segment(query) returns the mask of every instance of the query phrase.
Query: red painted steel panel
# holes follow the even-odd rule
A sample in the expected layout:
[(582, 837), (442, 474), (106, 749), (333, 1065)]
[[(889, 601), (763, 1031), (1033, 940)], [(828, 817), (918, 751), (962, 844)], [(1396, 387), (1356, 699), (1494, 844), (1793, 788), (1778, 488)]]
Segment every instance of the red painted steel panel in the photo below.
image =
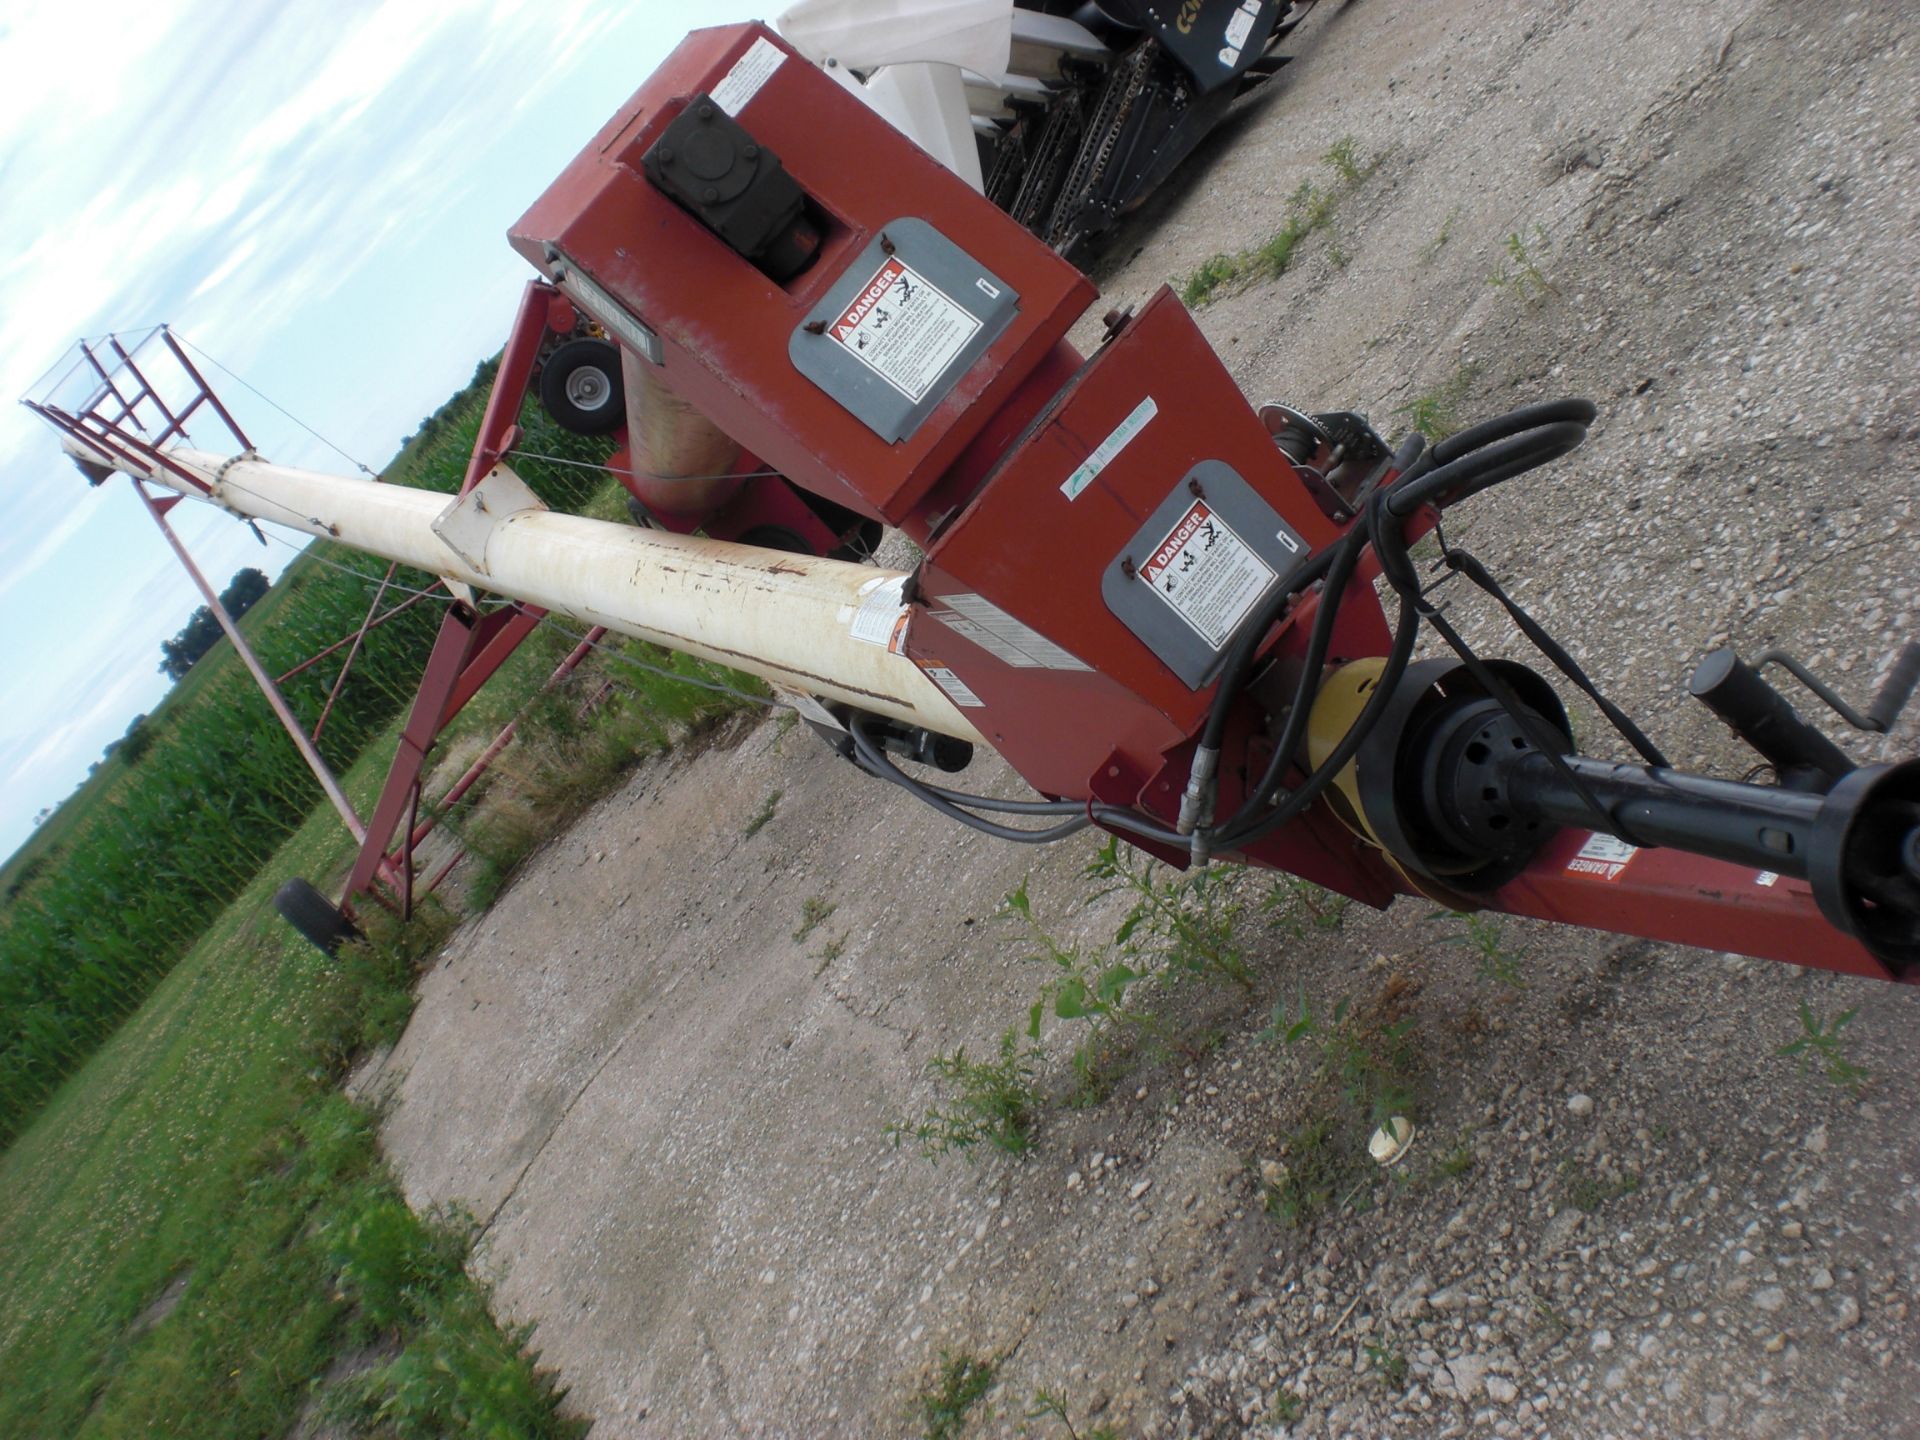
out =
[[(918, 608), (909, 631), (907, 651), (917, 662), (953, 668), (986, 703), (983, 730), (1028, 780), (1051, 793), (1083, 793), (1089, 776), (1116, 750), (1126, 754), (1144, 776), (1158, 772), (1161, 756), (1193, 734), (1206, 714), (1213, 688), (1190, 689), (1106, 606), (1101, 595), (1102, 573), (1198, 461), (1216, 458), (1231, 466), (1318, 551), (1336, 535), (1175, 296), (1165, 290), (1054, 399), (1025, 442), (1009, 450), (974, 501), (935, 538), (921, 574), (920, 597), (930, 604), (957, 595), (981, 595), (1090, 667), (1086, 672), (1018, 666), (1000, 660)], [(1065, 495), (1062, 483), (1148, 398), (1158, 410), (1075, 498)], [(1055, 714), (1070, 705), (1073, 725), (1032, 724), (1032, 707)]]
[[(759, 25), (694, 31), (513, 228), (511, 241), (536, 267), (553, 274), (547, 247), (556, 246), (660, 336), (666, 384), (733, 438), (804, 487), (887, 521), (900, 524), (1094, 298), (1091, 282)], [(906, 440), (890, 444), (792, 366), (787, 343), (807, 314), (887, 225), (906, 216), (926, 221), (1020, 294), (1020, 312), (988, 352), (961, 376), (934, 412)], [(738, 121), (773, 151), (831, 223), (813, 265), (783, 287), (767, 277), (645, 178), (640, 158), (695, 93), (710, 92), (749, 48), (763, 41), (787, 57), (738, 111)]]
[(1511, 913), (1716, 950), (1729, 951), (1873, 978), (1920, 981), (1920, 973), (1897, 977), (1851, 938), (1837, 932), (1821, 915), (1806, 882), (1734, 864), (1670, 849), (1637, 849), (1625, 863), (1579, 862), (1579, 852), (1593, 836), (1588, 830), (1570, 829), (1557, 835), (1523, 875), (1496, 892), (1494, 907)]

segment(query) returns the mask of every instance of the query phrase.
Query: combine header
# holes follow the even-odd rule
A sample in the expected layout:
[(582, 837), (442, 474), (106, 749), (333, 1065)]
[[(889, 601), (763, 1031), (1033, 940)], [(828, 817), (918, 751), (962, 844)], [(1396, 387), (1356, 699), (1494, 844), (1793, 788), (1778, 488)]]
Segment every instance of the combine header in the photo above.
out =
[[(1177, 866), (1229, 859), (1289, 872), (1378, 907), (1403, 894), (1896, 980), (1920, 976), (1920, 762), (1857, 767), (1749, 666), (1723, 650), (1700, 663), (1692, 688), (1773, 770), (1770, 785), (1682, 774), (1466, 551), (1448, 545), (1425, 574), (1408, 553), (1451, 507), (1576, 449), (1596, 411), (1579, 399), (1528, 406), (1429, 447), (1415, 434), (1393, 451), (1360, 415), (1250, 406), (1171, 291), (1106, 320), (1103, 342), (1083, 356), (1064, 337), (1096, 296), (1088, 279), (760, 26), (693, 33), (510, 231), (512, 243), (537, 271), (509, 340), (464, 490), (457, 499), (134, 438), (108, 415), (41, 408), (83, 463), (441, 574), (458, 594), (347, 893), (349, 902), (394, 863), (386, 844), (418, 799), (419, 760), (485, 658), (549, 610), (765, 676), (851, 763), (990, 835), (1044, 842), (1096, 825)], [(586, 318), (616, 347), (627, 443), (612, 463), (633, 494), (640, 529), (552, 513), (504, 463), (537, 357)], [(1439, 579), (1475, 585), (1500, 601), (1546, 664), (1607, 717), (1634, 764), (1579, 756), (1564, 705), (1540, 670), (1474, 653), (1429, 594)], [(1038, 793), (1030, 802), (988, 799), (934, 784), (899, 762), (960, 770), (980, 743), (999, 751)], [(1908, 645), (1867, 714), (1839, 711), (1867, 729), (1886, 730), (1920, 674), (1920, 646)], [(902, 529), (925, 553), (910, 574), (854, 563), (883, 524)], [(612, 375), (572, 397), (603, 417)], [(1445, 643), (1445, 658), (1413, 658), (1423, 628)], [(480, 615), (481, 592), (520, 602)]]

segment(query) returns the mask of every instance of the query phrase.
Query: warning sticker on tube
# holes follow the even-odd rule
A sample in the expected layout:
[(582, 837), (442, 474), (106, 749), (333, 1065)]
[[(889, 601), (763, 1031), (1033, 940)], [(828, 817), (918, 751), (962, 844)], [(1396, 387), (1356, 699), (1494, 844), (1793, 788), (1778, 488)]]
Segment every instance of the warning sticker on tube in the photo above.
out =
[(982, 323), (896, 256), (889, 256), (849, 307), (829, 325), (827, 334), (889, 385), (915, 403), (922, 400), (982, 327)]
[(1609, 882), (1619, 879), (1638, 852), (1637, 848), (1611, 835), (1594, 832), (1565, 867), (1567, 873), (1587, 876)]
[(908, 610), (903, 599), (905, 576), (897, 576), (891, 579), (868, 581), (862, 588), (861, 602), (849, 619), (849, 632), (854, 639), (886, 648), (893, 653), (902, 653), (908, 618)]
[(1140, 568), (1141, 577), (1173, 610), (1215, 650), (1223, 649), (1234, 631), (1277, 577), (1274, 571), (1202, 500), (1195, 501)]

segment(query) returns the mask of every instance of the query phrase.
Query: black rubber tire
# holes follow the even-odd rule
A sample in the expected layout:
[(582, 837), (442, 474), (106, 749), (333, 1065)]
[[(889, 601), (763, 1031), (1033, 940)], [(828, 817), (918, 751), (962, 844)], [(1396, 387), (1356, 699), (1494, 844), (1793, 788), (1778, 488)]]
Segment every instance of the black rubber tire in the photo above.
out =
[(331, 958), (344, 943), (360, 938), (360, 933), (350, 920), (324, 895), (302, 877), (292, 877), (275, 892), (272, 904), (282, 918), (305, 939)]
[(619, 348), (604, 340), (585, 338), (562, 343), (545, 362), (538, 384), (543, 408), (562, 428), (577, 434), (605, 434), (625, 421), (625, 398)]

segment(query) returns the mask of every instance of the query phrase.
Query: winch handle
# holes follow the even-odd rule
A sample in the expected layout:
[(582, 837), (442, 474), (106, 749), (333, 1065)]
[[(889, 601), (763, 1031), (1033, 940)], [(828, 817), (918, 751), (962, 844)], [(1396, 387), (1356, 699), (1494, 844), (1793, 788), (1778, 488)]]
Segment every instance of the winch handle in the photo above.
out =
[(1920, 682), (1920, 641), (1909, 641), (1900, 652), (1880, 690), (1867, 709), (1868, 728), (1876, 733), (1888, 733)]

